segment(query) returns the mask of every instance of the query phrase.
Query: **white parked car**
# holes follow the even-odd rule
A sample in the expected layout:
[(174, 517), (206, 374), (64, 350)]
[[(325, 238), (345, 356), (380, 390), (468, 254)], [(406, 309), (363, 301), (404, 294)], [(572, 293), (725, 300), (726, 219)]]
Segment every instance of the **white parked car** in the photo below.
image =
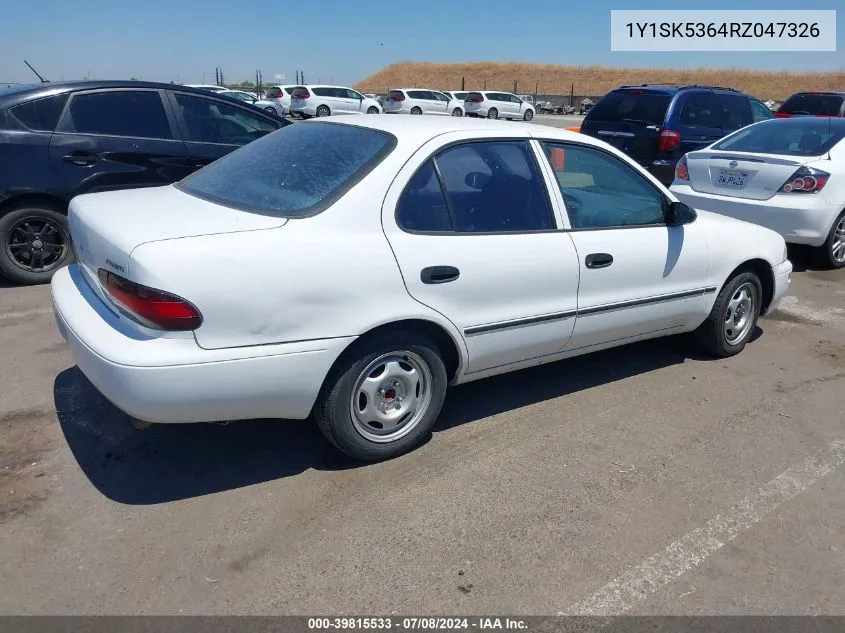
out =
[(277, 115), (283, 118), (286, 114), (290, 114), (290, 108), (291, 96), (295, 85), (278, 85), (268, 87), (264, 92), (264, 96), (256, 106), (260, 107), (266, 111)]
[(514, 94), (501, 92), (487, 91), (476, 91), (467, 93), (464, 103), (465, 114), (469, 116), (485, 117), (493, 119), (500, 118), (511, 120), (516, 118), (528, 121), (533, 119), (535, 112), (534, 106), (524, 101)]
[(233, 90), (227, 90), (216, 91), (216, 94), (228, 97), (253, 105), (259, 100), (251, 93), (245, 91)]
[(388, 94), (383, 106), (384, 113), (391, 114), (407, 114), (418, 115), (427, 114), (463, 117), (463, 101), (456, 100), (439, 91), (428, 89), (405, 88), (392, 90)]
[(314, 419), (330, 442), (352, 457), (374, 461), (410, 450), (426, 437), (439, 415), (447, 386), (642, 340), (690, 331), (717, 358), (738, 354), (751, 337), (759, 314), (771, 313), (787, 290), (792, 269), (782, 237), (766, 228), (693, 209), (681, 203), (640, 165), (600, 140), (550, 127), (439, 117), (358, 116), (291, 124), (218, 160), (175, 185), (77, 196), (70, 202), (69, 227), (79, 260), (53, 275), (52, 294), (57, 323), (80, 369), (111, 402), (134, 418), (159, 424), (268, 418)]
[(382, 106), (377, 100), (366, 97), (362, 94), (350, 88), (336, 86), (318, 85), (296, 86), (292, 92), (290, 112), (303, 118), (318, 117), (323, 117), (332, 115), (364, 113), (369, 114), (382, 114)]
[(463, 103), (468, 93), (467, 91), (439, 91), (447, 96), (451, 100), (455, 100)]
[(681, 200), (693, 206), (765, 226), (780, 233), (787, 242), (815, 247), (823, 264), (835, 268), (845, 268), (845, 118), (792, 117), (763, 121), (736, 131), (705, 149), (688, 153), (678, 164), (671, 190)]

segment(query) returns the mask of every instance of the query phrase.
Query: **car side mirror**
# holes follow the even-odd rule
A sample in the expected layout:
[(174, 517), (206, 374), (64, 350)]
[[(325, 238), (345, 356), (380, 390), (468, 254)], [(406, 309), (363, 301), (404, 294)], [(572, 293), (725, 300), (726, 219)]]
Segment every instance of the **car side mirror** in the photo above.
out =
[(678, 226), (691, 223), (695, 221), (697, 217), (697, 212), (691, 207), (681, 202), (670, 202), (667, 211), (667, 224), (671, 226)]
[(490, 180), (489, 176), (480, 172), (469, 172), (465, 178), (465, 184), (469, 187), (476, 190), (482, 190)]

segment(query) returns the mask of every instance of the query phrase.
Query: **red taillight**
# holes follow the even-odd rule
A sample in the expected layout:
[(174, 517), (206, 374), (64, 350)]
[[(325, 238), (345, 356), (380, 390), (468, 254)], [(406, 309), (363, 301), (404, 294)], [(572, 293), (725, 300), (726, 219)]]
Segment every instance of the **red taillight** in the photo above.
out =
[(304, 100), (309, 98), (311, 96), (309, 92), (307, 91), (302, 91), (304, 92), (299, 92), (293, 97), (295, 98)]
[(480, 103), (484, 101), (484, 97), (480, 95), (477, 97), (469, 97), (465, 100), (472, 103)]
[(675, 178), (679, 180), (689, 181), (689, 177), (688, 168), (687, 164), (686, 157), (682, 157), (676, 166), (675, 173)]
[(202, 317), (199, 311), (189, 302), (177, 296), (138, 284), (104, 269), (99, 269), (98, 276), (103, 287), (113, 300), (147, 326), (157, 329), (173, 331), (188, 331), (197, 329), (202, 323)]
[(829, 173), (818, 170), (805, 167), (800, 167), (778, 191), (782, 193), (818, 193), (825, 185), (830, 177)]
[(658, 144), (658, 151), (671, 151), (675, 149), (679, 146), (681, 138), (680, 132), (673, 130), (664, 129), (660, 133)]
[(776, 112), (775, 114), (775, 118), (790, 118), (791, 114), (783, 112)]
[(400, 102), (405, 100), (405, 96), (403, 95), (398, 95), (400, 96), (396, 96), (390, 97), (390, 100), (393, 101)]

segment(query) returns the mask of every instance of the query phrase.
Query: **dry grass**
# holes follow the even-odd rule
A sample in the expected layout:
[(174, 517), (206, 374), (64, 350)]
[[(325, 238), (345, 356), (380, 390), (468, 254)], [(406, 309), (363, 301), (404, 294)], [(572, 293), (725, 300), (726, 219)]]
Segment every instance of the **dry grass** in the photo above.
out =
[(770, 72), (741, 69), (667, 69), (615, 68), (596, 66), (571, 66), (484, 62), (443, 64), (421, 62), (392, 64), (374, 75), (358, 83), (356, 89), (367, 92), (382, 92), (394, 87), (428, 86), (447, 90), (460, 88), (462, 76), (466, 79), (466, 89), (481, 89), (486, 78), (488, 89), (513, 91), (514, 80), (518, 80), (518, 93), (535, 93), (535, 82), (539, 83), (538, 94), (568, 95), (573, 82), (575, 95), (601, 95), (620, 85), (663, 82), (727, 86), (742, 90), (761, 99), (782, 100), (796, 92), (806, 90), (845, 90), (845, 72), (815, 73)]

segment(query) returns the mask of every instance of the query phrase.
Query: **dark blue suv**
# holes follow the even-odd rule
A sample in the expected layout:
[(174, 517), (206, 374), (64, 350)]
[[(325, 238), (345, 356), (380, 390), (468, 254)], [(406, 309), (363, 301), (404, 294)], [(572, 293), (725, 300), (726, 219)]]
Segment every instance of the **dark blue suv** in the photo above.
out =
[(590, 109), (582, 123), (581, 132), (605, 141), (623, 151), (645, 167), (665, 185), (673, 183), (676, 162), (688, 152), (702, 148), (738, 129), (759, 121), (774, 118), (773, 112), (761, 101), (734, 89), (711, 86), (667, 84), (643, 84), (638, 86), (624, 86), (612, 91), (603, 97)]

